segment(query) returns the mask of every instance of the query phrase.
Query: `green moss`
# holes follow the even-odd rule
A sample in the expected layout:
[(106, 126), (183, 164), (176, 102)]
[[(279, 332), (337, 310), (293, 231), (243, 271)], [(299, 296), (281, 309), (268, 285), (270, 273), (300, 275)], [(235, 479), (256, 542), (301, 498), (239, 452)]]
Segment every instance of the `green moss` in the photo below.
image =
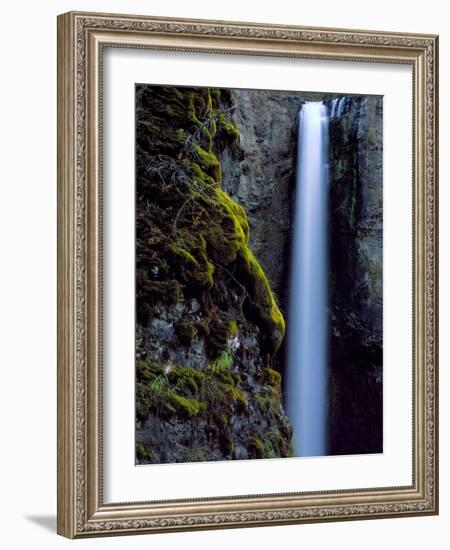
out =
[(247, 407), (248, 401), (245, 395), (238, 387), (233, 384), (227, 384), (223, 387), (225, 392), (233, 402), (237, 404), (240, 409)]
[(136, 375), (138, 380), (145, 381), (150, 381), (154, 379), (156, 375), (153, 365), (143, 360), (138, 360), (136, 363)]
[(258, 407), (262, 414), (264, 414), (268, 412), (275, 413), (279, 410), (280, 406), (280, 402), (279, 398), (275, 398), (269, 395), (261, 395), (259, 394), (255, 396), (255, 401)]
[(171, 259), (175, 262), (178, 258), (180, 267), (184, 267), (185, 265), (194, 264), (196, 267), (198, 264), (198, 262), (190, 252), (172, 242), (168, 246), (168, 251), (173, 254), (174, 257)]
[(203, 386), (206, 374), (191, 367), (174, 366), (168, 371), (166, 376), (170, 384), (177, 392), (181, 392), (186, 394), (189, 393), (196, 396)]
[(265, 440), (263, 444), (263, 458), (275, 458), (279, 457), (279, 453), (275, 450), (273, 445), (271, 441), (269, 440)]
[(200, 447), (193, 447), (189, 449), (188, 450), (186, 456), (186, 462), (202, 462), (207, 460), (208, 459), (207, 454), (206, 454), (204, 449)]
[[(262, 413), (269, 412), (275, 414), (280, 411), (281, 395), (281, 378), (277, 372), (271, 369), (265, 369), (264, 376), (265, 379), (269, 379), (275, 382), (273, 385), (269, 383), (261, 387), (259, 393), (255, 395), (255, 402)], [(270, 370), (273, 372), (266, 373)]]
[(145, 376), (143, 375), (149, 376), (153, 378), (158, 375), (163, 373), (164, 369), (164, 364), (159, 362), (149, 361), (141, 359), (136, 362), (137, 368), (137, 373), (138, 377)]
[[(136, 364), (138, 381), (137, 392), (138, 418), (144, 418), (151, 411), (163, 420), (170, 421), (174, 416), (191, 420), (198, 418), (204, 419), (209, 431), (209, 437), (215, 440), (224, 456), (232, 458), (235, 444), (230, 422), (236, 413), (241, 414), (248, 408), (248, 396), (240, 386), (240, 376), (232, 372), (233, 353), (228, 349), (205, 369), (200, 371), (193, 368), (139, 360)], [(250, 458), (270, 458), (292, 455), (288, 432), (283, 436), (282, 430), (273, 429), (266, 432), (264, 436), (254, 433), (247, 444)], [(279, 411), (278, 388), (280, 377), (276, 371), (265, 370), (262, 377), (266, 383), (261, 389), (260, 393), (254, 397), (256, 405), (260, 408), (263, 416), (268, 419), (275, 418)], [(208, 458), (200, 447), (194, 447), (186, 452), (186, 461), (202, 461)], [(238, 330), (236, 320), (226, 320), (227, 332), (235, 334)], [(188, 331), (191, 332), (191, 327), (182, 327)]]
[(226, 348), (220, 355), (213, 364), (212, 367), (216, 372), (227, 371), (225, 372), (229, 373), (229, 369), (233, 363), (233, 357), (231, 352)]
[[(138, 418), (144, 418), (150, 411), (162, 418), (169, 419), (175, 415), (190, 419), (203, 417), (215, 432), (225, 453), (231, 454), (233, 449), (228, 422), (235, 413), (247, 409), (247, 399), (228, 341), (240, 333), (236, 320), (244, 316), (259, 327), (264, 353), (273, 354), (281, 343), (284, 332), (284, 321), (263, 270), (249, 248), (249, 226), (245, 210), (220, 188), (222, 175), (218, 152), (226, 145), (239, 139), (239, 131), (222, 110), (232, 92), (210, 89), (160, 87), (144, 87), (140, 94), (137, 129), (137, 226), (136, 307), (138, 322), (146, 327), (161, 303), (164, 307), (195, 296), (201, 307), (197, 320), (182, 318), (175, 326), (176, 339), (168, 345), (189, 347), (196, 334), (205, 341), (209, 367), (202, 372), (180, 366), (137, 364), (137, 400)], [(273, 414), (279, 414), (279, 385), (275, 374), (268, 373), (263, 383), (272, 388), (260, 393), (258, 405)]]
[(264, 413), (270, 409), (270, 400), (258, 394), (258, 395), (255, 396), (255, 401), (257, 406), (262, 413)]
[(142, 461), (147, 461), (147, 462), (151, 460), (151, 453), (149, 453), (143, 444), (138, 442), (139, 443), (136, 443), (136, 458)]
[(265, 378), (268, 384), (269, 385), (273, 387), (278, 395), (280, 395), (281, 391), (281, 374), (278, 372), (270, 368), (266, 368), (264, 371)]
[(211, 88), (209, 89), (210, 93), (210, 96), (213, 100), (218, 101), (221, 95), (221, 91), (220, 88)]
[(161, 409), (162, 397), (163, 393), (168, 381), (164, 373), (164, 366), (160, 364), (141, 360), (136, 361), (136, 412), (138, 420), (144, 420), (148, 417), (149, 413)]
[(215, 419), (216, 424), (222, 429), (227, 429), (229, 425), (229, 420), (225, 413), (221, 413), (223, 414), (218, 415)]
[(205, 186), (210, 186), (215, 184), (216, 183), (213, 177), (209, 175), (201, 168), (199, 164), (195, 162), (191, 162), (191, 167), (194, 173), (195, 179), (198, 182)]
[(216, 385), (221, 384), (220, 389), (221, 394), (225, 394), (225, 386), (231, 386), (235, 384), (233, 376), (228, 368), (220, 368), (216, 366), (212, 366), (213, 371)]
[(206, 411), (206, 403), (192, 398), (187, 398), (180, 395), (176, 393), (172, 390), (168, 389), (166, 393), (166, 397), (168, 400), (169, 404), (173, 406), (177, 414), (179, 414), (182, 416), (191, 417), (196, 416), (200, 413)]
[(195, 325), (192, 323), (184, 321), (179, 321), (175, 326), (175, 332), (179, 340), (181, 345), (189, 347), (196, 333)]
[(264, 456), (264, 446), (261, 440), (257, 434), (250, 436), (247, 447), (251, 458), (263, 458)]
[(208, 413), (207, 419), (211, 435), (216, 439), (222, 453), (227, 456), (233, 452), (234, 448), (234, 444), (229, 423), (229, 416), (225, 413), (219, 413), (212, 411)]
[(251, 458), (275, 458), (293, 456), (293, 450), (289, 441), (282, 437), (280, 433), (275, 428), (268, 431), (261, 437), (257, 434), (253, 434), (249, 439), (248, 444), (248, 450)]
[(221, 129), (226, 135), (230, 140), (232, 142), (236, 142), (239, 138), (240, 134), (235, 124), (228, 120), (223, 112), (219, 116), (219, 120)]
[(280, 395), (280, 387), (269, 385), (265, 385), (267, 386), (263, 386), (262, 390), (265, 394), (270, 396), (279, 401)]
[(220, 434), (228, 425), (228, 418), (233, 415), (236, 411), (241, 412), (247, 409), (248, 405), (247, 395), (242, 390), (239, 386), (240, 378), (234, 376), (230, 369), (230, 365), (221, 365), (216, 362), (208, 366), (206, 372), (204, 387), (202, 395), (207, 403), (207, 415), (209, 415), (209, 423), (215, 423)]
[(219, 182), (221, 179), (221, 166), (219, 161), (216, 156), (212, 151), (208, 151), (204, 149), (198, 144), (193, 144), (192, 148), (197, 160), (197, 163), (206, 174), (212, 178), (215, 182)]
[(151, 280), (142, 272), (137, 272), (138, 300), (142, 300), (150, 306), (152, 306), (163, 298), (166, 304), (175, 304), (182, 296), (180, 283), (176, 280), (172, 279), (164, 281), (157, 281)]
[(181, 144), (184, 144), (186, 140), (186, 131), (182, 128), (178, 128), (176, 132), (176, 137), (177, 141)]
[(205, 412), (206, 404), (199, 397), (204, 384), (205, 374), (190, 367), (177, 366), (157, 364), (140, 360), (136, 365), (137, 382), (136, 391), (136, 405), (137, 415), (140, 420), (147, 418), (151, 411), (163, 418), (167, 418), (173, 415), (181, 415), (189, 418)]
[(285, 329), (285, 322), (283, 316), (276, 303), (266, 276), (263, 270), (251, 251), (248, 247), (242, 247), (239, 253), (237, 261), (240, 274), (245, 283), (246, 288), (250, 298), (249, 309), (256, 316), (256, 320), (266, 332), (270, 352), (275, 352), (280, 345), (284, 335)]
[(236, 320), (231, 320), (215, 319), (211, 327), (214, 332), (213, 340), (215, 344), (215, 349), (217, 353), (216, 357), (211, 366), (216, 370), (225, 370), (228, 372), (233, 363), (233, 350), (230, 346), (230, 340), (238, 334), (237, 324)]
[[(209, 207), (211, 213), (215, 212), (214, 216), (210, 215), (208, 223), (196, 227), (208, 258), (206, 262), (225, 267), (236, 262), (236, 279), (246, 291), (248, 300), (247, 307), (253, 318), (265, 332), (267, 337), (268, 350), (273, 353), (279, 346), (284, 335), (285, 327), (284, 319), (276, 303), (266, 276), (263, 270), (248, 246), (249, 238), (249, 226), (245, 211), (222, 190), (218, 187), (214, 187), (211, 191)], [(187, 267), (181, 270), (181, 276), (188, 272), (187, 278), (195, 279), (192, 273), (196, 271), (188, 267), (193, 264), (191, 256), (183, 255), (183, 259)], [(212, 272), (211, 267), (201, 272), (198, 284), (211, 284)], [(219, 350), (223, 347), (224, 341), (218, 346), (213, 344), (212, 348)], [(226, 340), (227, 336), (221, 340)]]
[(238, 334), (238, 326), (237, 321), (233, 319), (234, 320), (229, 321), (229, 325), (230, 335), (233, 336), (237, 336)]
[(139, 381), (136, 385), (136, 415), (139, 421), (145, 420), (148, 416), (150, 411), (151, 399), (151, 392), (147, 385)]
[[(229, 339), (233, 334), (233, 322), (219, 317), (212, 317), (209, 322), (208, 352), (212, 359), (218, 359), (224, 351), (226, 351)], [(229, 357), (223, 356), (223, 360), (227, 361)]]
[(241, 384), (242, 382), (242, 378), (240, 374), (235, 372), (234, 371), (231, 375), (233, 379), (235, 385)]
[(235, 238), (239, 240), (244, 245), (248, 244), (249, 238), (249, 226), (246, 214), (243, 208), (229, 197), (230, 196), (218, 187), (214, 189), (216, 199), (219, 205), (224, 211), (227, 218), (232, 220), (232, 229), (235, 234)]
[[(170, 260), (177, 277), (180, 282), (192, 289), (205, 290), (212, 288), (213, 284), (213, 275), (215, 268), (213, 264), (206, 259), (205, 244), (200, 240), (199, 242), (189, 243), (192, 247), (190, 251), (172, 242), (167, 246), (167, 256)], [(190, 238), (185, 240), (189, 242)]]
[(221, 266), (226, 266), (236, 261), (237, 254), (241, 249), (247, 245), (249, 236), (249, 227), (244, 210), (219, 188), (215, 187), (211, 192), (211, 210), (215, 215), (211, 216), (208, 224), (205, 228), (205, 237), (207, 244), (207, 249), (212, 260)]
[(153, 396), (158, 395), (160, 395), (166, 387), (167, 385), (167, 378), (165, 374), (160, 374), (157, 376), (151, 381), (147, 384), (147, 386)]
[(288, 457), (294, 456), (294, 453), (290, 438), (292, 436), (284, 437), (276, 428), (272, 428), (266, 432), (263, 437), (264, 443), (264, 452), (265, 458)]
[(201, 122), (197, 116), (198, 101), (195, 101), (198, 99), (197, 96), (194, 91), (189, 91), (187, 97), (187, 113), (186, 113), (189, 119), (196, 123), (200, 125), (202, 123)]

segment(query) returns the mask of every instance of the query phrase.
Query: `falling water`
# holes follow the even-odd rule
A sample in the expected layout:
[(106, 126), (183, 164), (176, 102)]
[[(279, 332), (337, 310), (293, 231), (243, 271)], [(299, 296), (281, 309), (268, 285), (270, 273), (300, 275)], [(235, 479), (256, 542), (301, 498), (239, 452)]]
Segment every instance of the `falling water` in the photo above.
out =
[(335, 117), (337, 104), (338, 104), (339, 100), (340, 99), (336, 98), (331, 101), (331, 105), (330, 116), (331, 119)]
[(330, 119), (337, 118), (342, 116), (347, 105), (347, 96), (341, 96), (343, 97), (333, 99), (331, 102), (330, 111)]
[(288, 308), (286, 409), (293, 428), (293, 443), (296, 456), (316, 456), (325, 455), (327, 451), (326, 417), (327, 413), (327, 204), (328, 182), (328, 122), (327, 109), (322, 102), (310, 102), (303, 105), (298, 115), (296, 194), (291, 259), (290, 294)]
[(337, 106), (335, 116), (340, 118), (343, 114), (346, 108), (348, 100), (347, 96), (343, 96), (337, 100)]

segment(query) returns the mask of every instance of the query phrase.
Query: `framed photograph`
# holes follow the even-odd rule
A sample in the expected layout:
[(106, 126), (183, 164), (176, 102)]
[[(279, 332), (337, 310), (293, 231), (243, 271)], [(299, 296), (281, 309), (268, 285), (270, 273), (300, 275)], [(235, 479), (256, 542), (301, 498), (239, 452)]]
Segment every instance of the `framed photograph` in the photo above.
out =
[(245, 23), (70, 12), (58, 17), (58, 533), (71, 538), (111, 535), (435, 514), (438, 510), (437, 325), (437, 117), (438, 67), (437, 36)]

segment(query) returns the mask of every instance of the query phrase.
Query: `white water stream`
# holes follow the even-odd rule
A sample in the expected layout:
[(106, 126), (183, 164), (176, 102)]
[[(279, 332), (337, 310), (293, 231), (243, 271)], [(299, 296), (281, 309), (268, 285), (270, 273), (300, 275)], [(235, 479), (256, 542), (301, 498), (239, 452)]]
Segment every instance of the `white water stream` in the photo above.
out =
[[(295, 205), (291, 258), (291, 267), (287, 327), (286, 410), (294, 431), (293, 443), (296, 456), (321, 456), (327, 454), (327, 338), (328, 333), (327, 310), (327, 234), (328, 204), (328, 114), (326, 106), (321, 102), (304, 103), (298, 115), (297, 157)], [(345, 105), (336, 101), (333, 105), (333, 114), (338, 114)]]

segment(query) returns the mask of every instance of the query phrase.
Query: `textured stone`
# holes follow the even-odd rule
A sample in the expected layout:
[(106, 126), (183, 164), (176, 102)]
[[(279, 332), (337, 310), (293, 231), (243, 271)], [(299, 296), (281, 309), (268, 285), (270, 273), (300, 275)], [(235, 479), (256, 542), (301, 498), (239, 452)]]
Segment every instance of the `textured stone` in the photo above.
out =
[[(382, 98), (378, 96), (348, 96), (341, 116), (330, 120), (330, 156), (329, 163), (330, 185), (329, 207), (330, 213), (329, 232), (330, 328), (329, 373), (330, 380), (329, 423), (329, 452), (333, 454), (365, 452), (378, 452), (382, 450), (382, 144)], [(287, 310), (289, 258), (295, 187), (296, 127), (297, 113), (305, 101), (322, 100), (330, 107), (335, 95), (291, 92), (248, 90), (235, 90), (232, 118), (240, 130), (239, 151), (226, 149), (222, 154), (223, 186), (231, 196), (245, 208), (251, 229), (250, 246), (263, 266), (285, 314)], [(283, 366), (283, 348), (277, 357), (281, 370)]]
[[(218, 186), (225, 188), (219, 176), (231, 168), (226, 159), (243, 152), (235, 142), (237, 131), (225, 118), (232, 101), (224, 91), (223, 107), (217, 108), (218, 90), (161, 88), (141, 86), (138, 91), (137, 128), (137, 302), (136, 350), (137, 366), (137, 404), (136, 427), (137, 459), (139, 464), (209, 460), (286, 457), (292, 455), (290, 426), (282, 404), (279, 375), (273, 370), (275, 343), (283, 337), (284, 321), (274, 301), (265, 274), (247, 246), (245, 213), (222, 192), (216, 192)], [(254, 210), (259, 208), (259, 196), (255, 195)], [(190, 214), (189, 223), (180, 213)]]
[(349, 96), (341, 117), (330, 121), (330, 326), (331, 330), (329, 350), (330, 376), (330, 402), (329, 413), (330, 454), (346, 454), (382, 451), (382, 325), (383, 313), (382, 260), (383, 204), (382, 169), (382, 98), (378, 96)]

